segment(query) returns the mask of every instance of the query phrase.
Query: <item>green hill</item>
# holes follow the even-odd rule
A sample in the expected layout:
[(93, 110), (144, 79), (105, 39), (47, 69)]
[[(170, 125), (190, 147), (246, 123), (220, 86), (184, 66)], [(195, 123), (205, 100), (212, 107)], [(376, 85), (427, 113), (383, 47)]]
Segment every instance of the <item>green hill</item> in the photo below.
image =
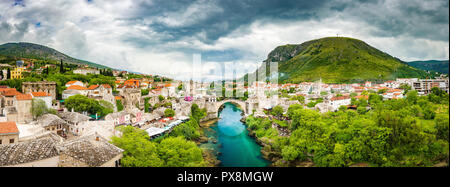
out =
[(449, 74), (449, 60), (429, 60), (427, 61), (416, 61), (408, 62), (408, 65), (412, 66), (416, 68), (429, 71), (433, 71), (446, 74)]
[(418, 77), (423, 78), (430, 75), (424, 71), (415, 68), (400, 60), (369, 45), (362, 41), (356, 39), (341, 37), (329, 37), (310, 41), (297, 45), (287, 45), (279, 46), (269, 53), (268, 58), (262, 63), (268, 68), (269, 63), (278, 62), (279, 82), (292, 82), (294, 83), (315, 81), (321, 78), (324, 82), (331, 83), (335, 83), (358, 82), (366, 80), (380, 81), (391, 80), (397, 78)]
[(109, 67), (94, 63), (86, 61), (73, 58), (54, 49), (41, 45), (30, 43), (18, 42), (20, 43), (8, 43), (0, 45), (0, 56), (11, 58), (25, 58), (51, 61), (58, 62), (62, 59), (66, 63), (78, 64), (83, 65), (88, 65), (92, 67), (101, 68), (109, 68)]

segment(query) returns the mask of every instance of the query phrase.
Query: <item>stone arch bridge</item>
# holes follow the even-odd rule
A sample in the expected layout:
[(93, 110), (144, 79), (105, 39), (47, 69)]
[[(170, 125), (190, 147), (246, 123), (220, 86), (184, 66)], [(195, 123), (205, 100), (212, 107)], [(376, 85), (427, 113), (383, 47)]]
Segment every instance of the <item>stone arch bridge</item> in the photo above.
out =
[(220, 107), (226, 103), (231, 103), (237, 106), (243, 111), (245, 115), (252, 113), (251, 109), (249, 112), (249, 110), (251, 107), (248, 102), (235, 99), (225, 99), (225, 100), (214, 102), (210, 102), (206, 103), (206, 107), (208, 115), (208, 118), (213, 118), (218, 117), (218, 114)]

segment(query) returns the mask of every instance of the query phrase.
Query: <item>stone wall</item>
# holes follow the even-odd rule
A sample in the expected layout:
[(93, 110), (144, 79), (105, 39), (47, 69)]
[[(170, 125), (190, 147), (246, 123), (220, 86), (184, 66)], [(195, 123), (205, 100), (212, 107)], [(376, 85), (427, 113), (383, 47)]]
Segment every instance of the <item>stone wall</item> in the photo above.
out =
[(14, 143), (18, 143), (19, 141), (19, 135), (17, 134), (9, 134), (7, 135), (0, 135), (0, 140), (2, 140), (2, 143), (0, 145), (6, 145), (10, 144), (10, 139), (14, 139)]
[(25, 94), (31, 94), (31, 92), (42, 92), (49, 93), (54, 101), (56, 98), (56, 82), (40, 81), (38, 82), (23, 82), (22, 85), (22, 92)]

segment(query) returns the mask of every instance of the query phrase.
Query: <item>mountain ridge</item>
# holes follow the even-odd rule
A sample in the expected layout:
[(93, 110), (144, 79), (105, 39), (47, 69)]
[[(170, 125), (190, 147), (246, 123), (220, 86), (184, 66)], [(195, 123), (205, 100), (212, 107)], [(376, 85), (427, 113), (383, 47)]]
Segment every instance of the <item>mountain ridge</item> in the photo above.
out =
[(87, 65), (93, 67), (105, 69), (114, 69), (107, 66), (83, 60), (78, 59), (65, 54), (57, 50), (50, 47), (38, 44), (26, 42), (20, 42), (14, 43), (13, 41), (9, 43), (5, 43), (0, 46), (0, 54), (1, 56), (17, 58), (27, 58), (40, 60), (59, 61), (62, 59), (65, 63), (78, 64), (83, 65)]
[(449, 74), (449, 60), (422, 60), (420, 61), (413, 61), (407, 62), (408, 64), (419, 69), (425, 70), (428, 71), (433, 71), (441, 73)]
[[(266, 71), (268, 71), (271, 63), (278, 62), (278, 77), (280, 82), (289, 82), (293, 83), (304, 82), (311, 82), (321, 79), (325, 82), (332, 83), (356, 82), (366, 80), (372, 80), (376, 81), (391, 80), (398, 78), (418, 77), (423, 78), (431, 75), (424, 71), (414, 68), (401, 60), (371, 46), (361, 40), (344, 37), (327, 37), (308, 41), (299, 44), (292, 44), (282, 45), (277, 47), (269, 53), (267, 59), (263, 61), (261, 68), (266, 65)], [(267, 72), (266, 77), (270, 76)]]

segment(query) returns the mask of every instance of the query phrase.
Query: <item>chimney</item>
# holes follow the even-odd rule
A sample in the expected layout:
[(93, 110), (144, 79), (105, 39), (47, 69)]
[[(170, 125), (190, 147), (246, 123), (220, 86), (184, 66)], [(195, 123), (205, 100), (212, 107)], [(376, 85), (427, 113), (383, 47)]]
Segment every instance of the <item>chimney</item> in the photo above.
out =
[(95, 140), (98, 141), (99, 141), (99, 136), (97, 132), (95, 132)]

